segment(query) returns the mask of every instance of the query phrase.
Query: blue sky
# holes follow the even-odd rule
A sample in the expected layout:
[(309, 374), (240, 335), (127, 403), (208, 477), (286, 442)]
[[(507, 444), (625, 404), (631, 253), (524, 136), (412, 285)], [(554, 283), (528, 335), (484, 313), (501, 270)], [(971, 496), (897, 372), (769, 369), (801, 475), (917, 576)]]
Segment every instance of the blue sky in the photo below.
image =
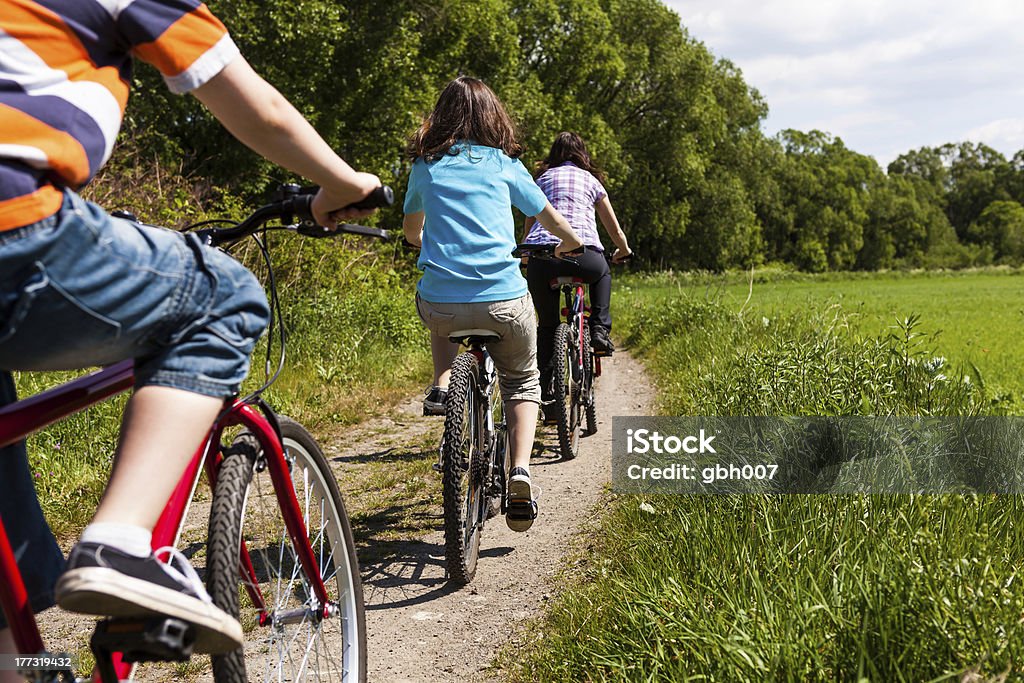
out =
[(986, 143), (1009, 157), (1024, 147), (1024, 0), (666, 0), (693, 37), (705, 43), (717, 57), (729, 59), (742, 70), (747, 84), (759, 89), (771, 109), (763, 128), (769, 136), (784, 128), (825, 130), (840, 138), (852, 150), (875, 157), (883, 166), (906, 150), (967, 140)]

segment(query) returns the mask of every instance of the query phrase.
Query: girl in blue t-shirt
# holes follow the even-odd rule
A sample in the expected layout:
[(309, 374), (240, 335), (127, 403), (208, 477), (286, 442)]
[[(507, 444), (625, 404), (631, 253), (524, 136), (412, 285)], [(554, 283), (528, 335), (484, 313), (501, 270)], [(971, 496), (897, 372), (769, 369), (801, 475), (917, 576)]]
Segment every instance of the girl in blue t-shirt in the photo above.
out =
[(487, 347), (498, 369), (509, 425), (512, 468), (509, 484), (510, 504), (530, 512), (525, 520), (506, 519), (512, 530), (526, 531), (537, 513), (528, 470), (541, 394), (536, 357), (536, 326), (533, 304), (515, 258), (510, 255), (517, 244), (511, 206), (536, 219), (561, 242), (557, 253), (575, 250), (583, 243), (565, 219), (554, 209), (518, 158), (522, 151), (515, 126), (497, 96), (479, 79), (459, 76), (444, 88), (434, 109), (410, 139), (409, 154), (414, 161), (404, 205), (404, 231), (407, 241), (422, 247), (417, 266), (424, 272), (417, 286), (417, 311), (430, 331), (435, 383), (423, 405), (425, 414), (443, 413), (450, 370), (457, 348), (448, 341), (449, 334), (459, 329), (480, 328), (495, 331), (501, 339)]

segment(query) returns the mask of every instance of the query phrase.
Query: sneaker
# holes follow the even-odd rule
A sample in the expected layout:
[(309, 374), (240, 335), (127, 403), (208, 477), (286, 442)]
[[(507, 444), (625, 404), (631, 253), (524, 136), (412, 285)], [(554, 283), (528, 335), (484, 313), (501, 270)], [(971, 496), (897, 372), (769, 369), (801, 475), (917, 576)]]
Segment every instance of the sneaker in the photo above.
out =
[(614, 345), (610, 338), (607, 328), (595, 325), (591, 328), (591, 346), (596, 352), (601, 354), (610, 355), (614, 352)]
[(521, 467), (514, 467), (510, 473), (509, 488), (509, 503), (506, 515), (506, 522), (511, 531), (524, 532), (530, 528), (538, 513), (538, 506), (533, 494), (530, 476), (528, 471)]
[(440, 415), (444, 415), (448, 392), (447, 388), (434, 386), (429, 389), (423, 402), (423, 416)]
[[(195, 652), (219, 654), (230, 652), (242, 646), (243, 634), (239, 621), (214, 605), (197, 574), (184, 556), (174, 548), (164, 548), (146, 557), (132, 556), (112, 547), (94, 543), (78, 543), (69, 554), (67, 569), (56, 584), (56, 601), (64, 610), (108, 617), (138, 617), (156, 615), (170, 616), (193, 624), (196, 628)], [(156, 556), (164, 552), (170, 553), (171, 562), (165, 565)]]

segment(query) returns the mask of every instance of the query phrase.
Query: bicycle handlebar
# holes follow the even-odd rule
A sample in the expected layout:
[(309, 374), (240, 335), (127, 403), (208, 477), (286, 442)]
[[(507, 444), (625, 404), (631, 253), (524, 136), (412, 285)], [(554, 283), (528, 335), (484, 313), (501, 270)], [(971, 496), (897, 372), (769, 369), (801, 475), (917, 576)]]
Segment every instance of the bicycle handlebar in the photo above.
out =
[(636, 254), (634, 252), (630, 252), (630, 253), (622, 257), (617, 261), (613, 260), (613, 255), (605, 251), (605, 257), (609, 264), (616, 265), (620, 265), (632, 260)]
[[(302, 187), (290, 184), (279, 187), (277, 200), (259, 208), (234, 227), (199, 230), (194, 232), (206, 245), (217, 246), (236, 241), (258, 231), (269, 221), (279, 219), (286, 224), (295, 223), (294, 228), (299, 234), (310, 237), (326, 237), (341, 233), (357, 234), (387, 240), (391, 236), (387, 230), (352, 224), (339, 224), (336, 230), (330, 230), (317, 224), (312, 213), (312, 201), (319, 187)], [(389, 186), (380, 186), (364, 199), (345, 208), (366, 209), (386, 207), (393, 204), (393, 192)]]
[(584, 254), (584, 247), (571, 252), (567, 252), (561, 256), (555, 256), (555, 250), (558, 245), (553, 243), (540, 244), (524, 243), (518, 244), (512, 252), (512, 256), (516, 258), (521, 258), (525, 256), (551, 260), (560, 260), (579, 265), (577, 259), (572, 257)]

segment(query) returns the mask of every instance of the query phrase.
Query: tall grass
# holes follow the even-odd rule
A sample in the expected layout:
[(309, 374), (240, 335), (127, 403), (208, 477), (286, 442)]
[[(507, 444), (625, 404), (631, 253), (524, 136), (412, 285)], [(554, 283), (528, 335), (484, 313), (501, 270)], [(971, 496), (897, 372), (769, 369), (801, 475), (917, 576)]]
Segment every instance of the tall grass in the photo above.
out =
[[(597, 552), (583, 557), (565, 577), (569, 584), (536, 627), (536, 638), (510, 660), (514, 680), (745, 681), (895, 681), (996, 680), (1024, 675), (1024, 598), (1018, 574), (1024, 560), (1020, 519), (1024, 506), (1017, 496), (619, 496), (597, 530)], [(653, 296), (635, 284), (618, 292), (616, 327), (642, 356), (658, 382), (661, 413), (699, 415), (912, 415), (975, 414), (988, 405), (977, 385), (935, 360), (940, 345), (911, 316), (889, 334), (861, 337), (834, 311), (804, 311), (772, 319), (740, 314), (709, 296)]]

